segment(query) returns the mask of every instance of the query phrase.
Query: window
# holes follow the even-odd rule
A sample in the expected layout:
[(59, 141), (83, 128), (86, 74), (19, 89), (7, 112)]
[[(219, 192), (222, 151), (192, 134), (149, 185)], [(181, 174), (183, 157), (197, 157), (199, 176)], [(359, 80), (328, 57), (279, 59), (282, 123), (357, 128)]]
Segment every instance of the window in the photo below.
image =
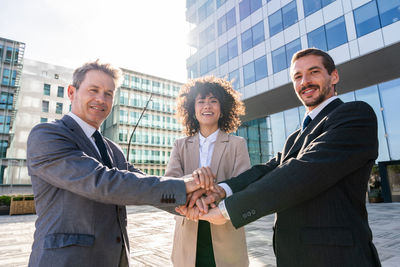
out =
[(128, 111), (124, 110), (120, 110), (119, 122), (122, 123), (128, 123)]
[(215, 39), (214, 24), (211, 25), (201, 32), (200, 31), (199, 38), (199, 42), (200, 47), (204, 47), (207, 44)]
[(2, 60), (4, 48), (1, 44), (0, 47), (0, 60)]
[(201, 6), (198, 10), (199, 21), (201, 22), (202, 21), (214, 12), (213, 0), (208, 0), (206, 3)]
[(200, 60), (200, 75), (203, 75), (208, 72), (216, 68), (216, 55), (215, 51), (205, 57)]
[(308, 47), (314, 47), (325, 51), (329, 50), (327, 48), (327, 44), (325, 30), (325, 26), (322, 26), (318, 28), (307, 34), (308, 43)]
[(0, 133), (4, 133), (8, 134), (10, 129), (11, 116), (8, 116), (0, 115)]
[(254, 61), (255, 69), (255, 78), (257, 82), (259, 80), (266, 77), (268, 73), (267, 70), (267, 63), (266, 56), (264, 56), (259, 58)]
[(244, 85), (244, 86), (248, 86), (247, 85), (255, 82), (255, 76), (254, 65), (254, 61), (249, 63), (245, 65), (244, 65), (243, 69)]
[(236, 38), (232, 39), (232, 40), (228, 42), (228, 59), (231, 60), (231, 59), (236, 57), (237, 56), (238, 56), (237, 42), (237, 38)]
[(400, 20), (400, 1), (398, 0), (377, 0), (379, 12), (381, 20), (382, 27), (383, 27), (390, 24)]
[(195, 63), (193, 64), (189, 66), (188, 66), (187, 70), (188, 74), (188, 78), (191, 79), (198, 77), (197, 67), (197, 63)]
[(64, 96), (64, 87), (60, 86), (58, 86), (57, 95), (57, 97), (59, 97), (63, 98)]
[(228, 44), (226, 44), (222, 46), (219, 49), (219, 64), (221, 65), (226, 62), (228, 61)]
[(128, 75), (124, 75), (123, 86), (125, 87), (129, 87), (130, 76)]
[(317, 11), (335, 1), (336, 0), (303, 0), (303, 4), (305, 16), (307, 16)]
[(4, 85), (11, 86), (15, 86), (16, 78), (16, 70), (12, 70), (12, 71), (6, 68), (5, 67), (3, 71), (3, 75), (2, 84)]
[(42, 123), (48, 122), (48, 118), (42, 117), (40, 119), (41, 124)]
[(49, 101), (42, 101), (42, 112), (49, 112)]
[(63, 103), (61, 103), (57, 102), (56, 105), (56, 113), (58, 114), (62, 114), (63, 108)]
[(354, 15), (354, 18), (356, 26), (357, 36), (360, 37), (367, 34), (380, 28), (380, 24), (378, 14), (377, 6), (375, 1), (372, 1), (358, 8), (353, 11)]
[(322, 26), (307, 34), (308, 42), (308, 47), (315, 47), (326, 51), (330, 50), (347, 42), (347, 34), (344, 17), (339, 17), (339, 18), (323, 26)]
[(49, 96), (50, 96), (50, 91), (51, 85), (49, 84), (44, 84), (44, 86), (43, 91), (44, 89), (43, 94)]
[(260, 43), (265, 40), (264, 33), (264, 26), (263, 21), (260, 21), (260, 22), (253, 26), (253, 27), (242, 33), (241, 37), (242, 41), (242, 52), (244, 52)]
[(0, 99), (0, 109), (6, 109), (10, 110), (12, 109), (13, 101), (13, 94), (11, 93), (5, 92), (1, 92)]
[(263, 56), (245, 65), (243, 68), (244, 84), (245, 86), (261, 79), (266, 77), (267, 75), (267, 65), (266, 56)]
[(227, 0), (217, 0), (217, 8), (221, 7)]
[(235, 38), (233, 39), (224, 45), (219, 48), (219, 63), (220, 65), (237, 56), (238, 55), (237, 46), (237, 39)]
[(234, 89), (236, 90), (240, 88), (240, 79), (239, 70), (237, 70), (239, 69), (235, 70), (229, 73), (229, 77), (228, 78), (230, 82), (231, 80), (233, 88)]
[(272, 50), (272, 54), (273, 72), (276, 73), (280, 71), (289, 67), (290, 65), (291, 59), (294, 53), (300, 50), (301, 50), (301, 44), (300, 39), (297, 39), (273, 51)]
[(260, 0), (243, 0), (239, 3), (239, 7), (240, 19), (241, 21), (257, 10), (262, 7), (262, 1)]
[(235, 8), (232, 8), (232, 9), (219, 19), (218, 20), (218, 35), (220, 35), (224, 33), (236, 25), (236, 21)]
[(278, 33), (292, 25), (296, 23), (298, 20), (296, 1), (292, 1), (281, 9), (270, 15), (268, 19), (269, 21), (270, 36), (272, 36)]
[(6, 55), (5, 62), (7, 63), (11, 63), (13, 49), (11, 47), (7, 47), (6, 51)]
[(348, 41), (347, 36), (347, 31), (346, 29), (344, 17), (343, 16), (325, 25), (327, 40), (328, 50), (330, 50), (347, 42)]

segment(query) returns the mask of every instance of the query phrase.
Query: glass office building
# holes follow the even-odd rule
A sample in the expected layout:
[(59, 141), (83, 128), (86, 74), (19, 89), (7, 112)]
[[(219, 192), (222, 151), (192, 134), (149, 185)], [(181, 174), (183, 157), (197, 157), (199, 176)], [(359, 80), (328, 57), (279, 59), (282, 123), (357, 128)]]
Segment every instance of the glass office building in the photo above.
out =
[(17, 108), (16, 104), (18, 97), (20, 86), (21, 74), (23, 67), (23, 60), (25, 47), (24, 43), (3, 38), (0, 38), (0, 75), (1, 79), (0, 86), (0, 184), (2, 184), (4, 179), (4, 173), (8, 166), (18, 165), (19, 162), (11, 158), (7, 158), (7, 151), (9, 148), (14, 136), (14, 122)]
[(389, 161), (400, 160), (400, 107), (397, 103), (400, 96), (400, 1), (396, 0), (186, 0), (186, 18), (190, 25), (189, 44), (191, 48), (191, 54), (187, 61), (188, 79), (211, 74), (233, 80), (234, 87), (241, 93), (246, 106), (246, 114), (243, 119), (243, 123), (237, 133), (247, 139), (249, 152), (252, 164), (265, 162), (282, 149), (286, 139), (293, 131), (299, 128), (305, 111), (294, 92), (289, 75), (289, 68), (292, 55), (298, 50), (310, 47), (316, 47), (327, 51), (334, 59), (340, 73), (340, 81), (337, 87), (339, 96), (344, 101), (362, 100), (370, 104), (375, 111), (378, 119), (379, 149), (378, 161)]
[[(131, 135), (136, 125), (138, 125), (132, 137), (129, 155), (129, 161), (146, 173), (157, 175), (163, 175), (165, 171), (175, 139), (179, 137), (183, 136), (182, 127), (174, 116), (175, 110), (175, 100), (182, 84), (177, 82), (129, 70), (123, 69), (123, 81), (122, 86), (118, 88), (115, 95), (113, 108), (111, 113), (102, 126), (103, 134), (119, 144), (126, 156), (128, 152), (128, 143)], [(140, 120), (141, 113), (147, 105), (147, 109)]]

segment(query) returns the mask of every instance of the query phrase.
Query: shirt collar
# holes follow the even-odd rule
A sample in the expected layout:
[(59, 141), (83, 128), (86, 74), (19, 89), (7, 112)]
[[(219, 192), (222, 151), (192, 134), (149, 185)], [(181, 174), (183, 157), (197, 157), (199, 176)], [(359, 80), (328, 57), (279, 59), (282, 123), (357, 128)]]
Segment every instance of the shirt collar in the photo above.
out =
[(93, 134), (97, 129), (90, 125), (84, 121), (79, 117), (73, 113), (71, 112), (70, 112), (66, 114), (76, 121), (76, 122), (81, 128), (85, 134), (88, 138), (91, 138)]
[(207, 137), (202, 136), (202, 135), (199, 130), (199, 134), (200, 142), (202, 144), (207, 141), (211, 143), (215, 142), (217, 138), (219, 131), (219, 129), (216, 130), (216, 131)]
[(313, 120), (327, 105), (339, 97), (336, 96), (332, 96), (324, 101), (319, 105), (311, 111), (308, 113), (306, 112), (304, 117), (306, 117), (308, 115)]

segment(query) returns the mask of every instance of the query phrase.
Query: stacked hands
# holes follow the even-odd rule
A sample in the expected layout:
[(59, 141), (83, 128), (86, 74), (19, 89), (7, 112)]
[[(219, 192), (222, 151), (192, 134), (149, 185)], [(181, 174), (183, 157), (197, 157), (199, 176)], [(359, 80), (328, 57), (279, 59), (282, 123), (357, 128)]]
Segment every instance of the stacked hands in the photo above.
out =
[(175, 208), (175, 211), (188, 219), (195, 221), (202, 220), (206, 220), (214, 224), (224, 224), (227, 220), (222, 214), (218, 207), (219, 202), (227, 196), (225, 190), (216, 183), (216, 178), (209, 167), (203, 167), (194, 171), (191, 178), (186, 179), (187, 200), (185, 205), (182, 205)]

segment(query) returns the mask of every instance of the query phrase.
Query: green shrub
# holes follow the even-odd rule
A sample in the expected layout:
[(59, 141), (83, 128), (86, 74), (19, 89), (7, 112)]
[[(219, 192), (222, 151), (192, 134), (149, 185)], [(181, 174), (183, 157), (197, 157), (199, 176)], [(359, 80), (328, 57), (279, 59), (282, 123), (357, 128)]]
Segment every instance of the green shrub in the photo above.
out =
[(2, 196), (0, 196), (0, 207), (1, 205), (10, 206), (11, 198), (10, 196), (4, 195)]

